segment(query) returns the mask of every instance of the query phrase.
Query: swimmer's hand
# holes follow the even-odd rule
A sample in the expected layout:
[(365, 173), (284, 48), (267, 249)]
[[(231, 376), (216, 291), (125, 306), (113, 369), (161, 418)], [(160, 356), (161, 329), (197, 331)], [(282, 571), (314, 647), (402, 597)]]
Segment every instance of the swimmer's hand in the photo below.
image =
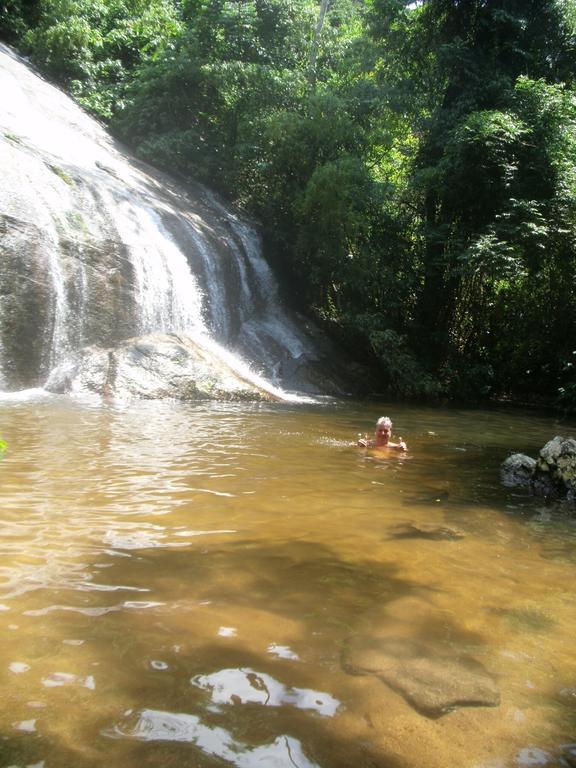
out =
[(408, 451), (407, 446), (402, 437), (399, 437), (399, 439), (398, 448), (403, 451)]
[(361, 437), (361, 433), (359, 433), (359, 438), (357, 442), (357, 446), (367, 448), (369, 444), (369, 439), (367, 434), (364, 435), (364, 437)]

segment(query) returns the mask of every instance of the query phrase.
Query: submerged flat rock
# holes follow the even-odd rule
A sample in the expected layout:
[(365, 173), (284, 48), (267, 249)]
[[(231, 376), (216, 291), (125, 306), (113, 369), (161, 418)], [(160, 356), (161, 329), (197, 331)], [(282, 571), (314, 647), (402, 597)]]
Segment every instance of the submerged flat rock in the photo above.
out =
[(459, 707), (472, 706), (497, 706), (500, 701), (500, 694), (494, 681), (479, 662), (472, 658), (442, 655), (424, 645), (400, 638), (381, 639), (365, 637), (352, 638), (343, 660), (343, 668), (352, 674), (363, 675), (374, 675), (400, 694), (419, 712), (429, 717), (437, 718)]
[(464, 537), (464, 533), (458, 529), (442, 525), (436, 525), (432, 523), (420, 523), (406, 522), (393, 527), (392, 532), (392, 538), (399, 539), (421, 539), (439, 541), (458, 540)]

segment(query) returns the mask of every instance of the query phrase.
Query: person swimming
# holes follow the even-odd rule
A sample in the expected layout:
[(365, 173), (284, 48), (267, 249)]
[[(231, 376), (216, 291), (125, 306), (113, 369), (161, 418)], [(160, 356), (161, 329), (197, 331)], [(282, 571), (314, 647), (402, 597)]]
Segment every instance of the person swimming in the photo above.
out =
[(392, 435), (393, 423), (389, 417), (382, 417), (376, 422), (375, 439), (370, 439), (367, 434), (362, 438), (358, 439), (357, 444), (359, 447), (370, 448), (389, 448), (403, 451), (407, 451), (407, 445), (400, 436), (399, 442), (392, 442), (390, 439)]

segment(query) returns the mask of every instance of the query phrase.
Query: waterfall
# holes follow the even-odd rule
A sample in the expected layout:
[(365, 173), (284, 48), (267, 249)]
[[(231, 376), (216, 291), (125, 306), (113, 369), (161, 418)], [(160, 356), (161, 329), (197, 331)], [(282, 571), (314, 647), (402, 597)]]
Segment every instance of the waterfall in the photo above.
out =
[(36, 74), (10, 49), (0, 44), (0, 85), (4, 108), (0, 118), (0, 160), (3, 170), (0, 192), (0, 389), (8, 390), (41, 385), (53, 367), (89, 344), (105, 348), (132, 337), (158, 332), (185, 334), (221, 357), (244, 377), (259, 374), (278, 387), (286, 383), (285, 371), (293, 371), (305, 361), (315, 364), (319, 358), (317, 342), (283, 307), (274, 275), (263, 257), (259, 232), (237, 212), (229, 211), (215, 195), (199, 185), (185, 188), (136, 160), (101, 127), (62, 92)]
[(128, 252), (135, 280), (136, 300), (139, 311), (139, 333), (144, 334), (156, 331), (171, 332), (205, 331), (202, 313), (202, 293), (184, 255), (165, 229), (160, 215), (154, 209), (141, 206), (137, 200), (125, 196), (110, 200), (110, 209), (115, 229)]

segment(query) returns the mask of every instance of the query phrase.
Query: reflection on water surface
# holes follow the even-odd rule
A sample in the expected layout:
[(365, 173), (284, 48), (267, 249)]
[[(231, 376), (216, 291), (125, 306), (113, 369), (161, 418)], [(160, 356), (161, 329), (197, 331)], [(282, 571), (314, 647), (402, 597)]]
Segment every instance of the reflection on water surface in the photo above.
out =
[(205, 725), (195, 716), (148, 710), (139, 713), (133, 725), (118, 726), (105, 735), (115, 738), (124, 737), (142, 741), (163, 742), (183, 742), (195, 746), (205, 755), (218, 757), (227, 763), (242, 768), (251, 768), (256, 765), (265, 765), (271, 768), (316, 768), (315, 764), (310, 762), (303, 753), (301, 745), (297, 740), (286, 736), (277, 737), (272, 743), (251, 748), (234, 740), (224, 728), (211, 728)]
[[(576, 752), (576, 666), (575, 523), (562, 510), (498, 484), (498, 465), (511, 450), (533, 453), (554, 434), (576, 431), (549, 418), (510, 412), (470, 412), (347, 404), (282, 406), (136, 404), (128, 408), (91, 407), (60, 398), (19, 400), (13, 396), (0, 404), (0, 436), (8, 441), (10, 451), (0, 466), (1, 500), (0, 622), (3, 639), (0, 666), (4, 695), (0, 711), (0, 766), (212, 766), (267, 767), (497, 768), (573, 765)], [(368, 457), (350, 444), (387, 410), (411, 448), (407, 456)]]
[(269, 675), (257, 672), (249, 668), (221, 670), (211, 675), (196, 675), (191, 681), (194, 686), (204, 690), (210, 691), (212, 704), (239, 704), (254, 703), (270, 707), (293, 706), (299, 709), (312, 710), (322, 715), (331, 716), (335, 714), (340, 703), (330, 695), (309, 689), (288, 688)]

